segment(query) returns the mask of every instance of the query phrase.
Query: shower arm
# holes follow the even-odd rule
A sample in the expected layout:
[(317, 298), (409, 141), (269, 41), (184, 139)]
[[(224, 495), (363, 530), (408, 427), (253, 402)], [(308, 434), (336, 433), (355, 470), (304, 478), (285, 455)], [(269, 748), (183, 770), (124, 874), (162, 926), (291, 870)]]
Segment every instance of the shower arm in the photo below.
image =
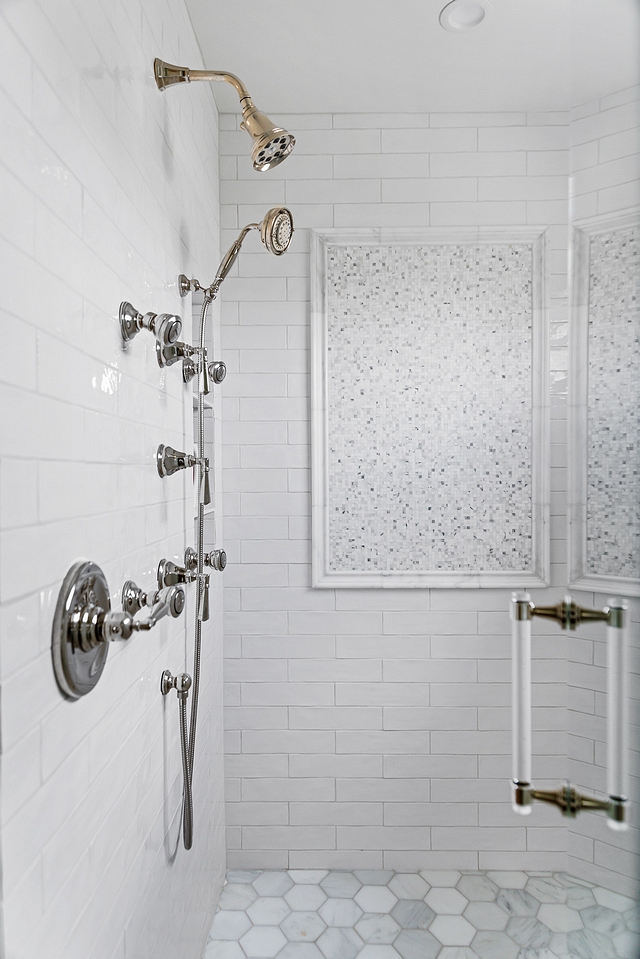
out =
[(269, 119), (256, 108), (246, 87), (238, 77), (225, 71), (203, 70), (194, 70), (190, 68), (167, 63), (156, 57), (154, 64), (154, 72), (157, 86), (162, 91), (173, 85), (198, 81), (223, 82), (229, 83), (238, 93), (242, 110), (243, 121), (240, 127), (256, 139), (273, 129), (273, 125)]

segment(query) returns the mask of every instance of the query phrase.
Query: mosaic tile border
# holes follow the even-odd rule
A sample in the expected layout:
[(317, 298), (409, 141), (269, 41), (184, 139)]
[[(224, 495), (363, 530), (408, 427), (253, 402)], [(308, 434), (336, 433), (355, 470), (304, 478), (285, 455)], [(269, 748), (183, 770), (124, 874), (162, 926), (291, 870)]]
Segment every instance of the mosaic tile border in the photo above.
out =
[[(548, 355), (547, 315), (544, 287), (545, 236), (536, 228), (509, 229), (479, 228), (446, 230), (433, 228), (414, 231), (369, 230), (311, 233), (312, 429), (312, 581), (314, 587), (338, 588), (467, 587), (539, 587), (547, 584), (549, 568), (548, 520), (549, 506), (548, 451), (548, 399), (547, 395)], [(532, 289), (532, 365), (524, 374), (531, 407), (531, 479), (526, 496), (531, 524), (531, 551), (525, 559), (515, 548), (511, 554), (512, 568), (500, 568), (499, 562), (487, 562), (488, 568), (475, 568), (471, 561), (467, 567), (457, 558), (439, 557), (437, 562), (417, 561), (404, 563), (405, 569), (381, 562), (375, 569), (337, 568), (330, 526), (331, 510), (329, 375), (330, 299), (330, 252), (350, 247), (373, 251), (382, 246), (410, 250), (415, 247), (471, 249), (487, 246), (527, 245), (532, 251), (531, 285)], [(490, 402), (492, 385), (488, 376), (486, 394)]]
[[(616, 535), (616, 523), (621, 514), (619, 507), (640, 497), (640, 478), (635, 493), (625, 483), (624, 488), (607, 488), (608, 478), (617, 474), (616, 454), (621, 462), (630, 453), (638, 459), (637, 410), (635, 421), (621, 422), (620, 418), (624, 413), (616, 387), (606, 373), (611, 364), (602, 348), (594, 352), (597, 367), (602, 373), (602, 381), (595, 385), (590, 343), (608, 305), (601, 297), (607, 293), (610, 301), (615, 292), (609, 278), (603, 286), (594, 271), (592, 248), (597, 259), (602, 257), (618, 235), (622, 237), (640, 229), (640, 215), (635, 213), (609, 217), (596, 217), (579, 223), (572, 236), (573, 264), (570, 339), (569, 470), (569, 587), (628, 596), (640, 596), (640, 574), (637, 568), (640, 529), (627, 510), (622, 511), (623, 527)], [(593, 431), (594, 415), (588, 404), (596, 396), (599, 406), (609, 403), (610, 412), (599, 410), (597, 416), (601, 426), (610, 419), (613, 430)], [(612, 439), (617, 427), (623, 434), (630, 426), (635, 433), (618, 453)], [(611, 545), (618, 543), (628, 548), (619, 563), (612, 554)], [(626, 266), (626, 273), (619, 278), (628, 294), (632, 279)], [(632, 311), (640, 327), (640, 315), (637, 302)], [(599, 447), (602, 455), (590, 463), (589, 458)], [(638, 363), (637, 351), (633, 356), (634, 368)], [(612, 301), (607, 318), (616, 305)], [(627, 380), (634, 376), (630, 369)]]

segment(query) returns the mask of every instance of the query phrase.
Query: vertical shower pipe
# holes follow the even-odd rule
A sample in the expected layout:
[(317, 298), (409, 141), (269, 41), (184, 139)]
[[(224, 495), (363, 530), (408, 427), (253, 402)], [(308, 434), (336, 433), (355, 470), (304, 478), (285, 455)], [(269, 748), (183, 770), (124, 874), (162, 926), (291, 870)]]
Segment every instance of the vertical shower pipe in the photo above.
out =
[[(529, 788), (532, 780), (531, 759), (532, 752), (531, 743), (531, 623), (532, 613), (529, 593), (518, 592), (512, 594), (511, 612), (512, 634), (512, 778), (515, 790)], [(531, 804), (520, 804), (513, 802), (513, 810), (526, 816), (532, 812)]]
[[(623, 802), (627, 799), (628, 729), (628, 676), (626, 660), (628, 617), (626, 608), (616, 599), (610, 599), (608, 603), (609, 609), (609, 616), (607, 624), (607, 792), (612, 802)], [(625, 824), (609, 818), (609, 826), (615, 830), (625, 829)]]

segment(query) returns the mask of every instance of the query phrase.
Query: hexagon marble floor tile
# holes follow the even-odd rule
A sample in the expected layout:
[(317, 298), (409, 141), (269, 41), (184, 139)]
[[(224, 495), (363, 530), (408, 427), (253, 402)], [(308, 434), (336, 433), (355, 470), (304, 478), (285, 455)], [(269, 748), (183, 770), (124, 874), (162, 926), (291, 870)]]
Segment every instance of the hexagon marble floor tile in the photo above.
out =
[(540, 872), (478, 872), (426, 871), (402, 874), (384, 870), (351, 872), (318, 870), (260, 871), (238, 870), (229, 872), (213, 922), (203, 959), (637, 959), (640, 954), (640, 905), (629, 898), (562, 873)]

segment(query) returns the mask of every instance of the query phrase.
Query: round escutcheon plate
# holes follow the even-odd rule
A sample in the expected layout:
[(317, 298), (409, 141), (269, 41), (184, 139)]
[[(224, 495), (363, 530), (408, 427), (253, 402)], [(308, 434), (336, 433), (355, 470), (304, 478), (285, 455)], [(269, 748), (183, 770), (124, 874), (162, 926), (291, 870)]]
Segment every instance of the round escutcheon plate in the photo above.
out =
[(89, 561), (80, 560), (70, 568), (63, 582), (58, 598), (52, 629), (52, 660), (57, 683), (64, 695), (71, 699), (78, 699), (92, 690), (98, 683), (106, 662), (109, 644), (105, 642), (86, 652), (74, 644), (70, 624), (72, 614), (77, 610), (88, 605), (100, 607), (109, 612), (111, 604), (106, 578), (100, 567)]

